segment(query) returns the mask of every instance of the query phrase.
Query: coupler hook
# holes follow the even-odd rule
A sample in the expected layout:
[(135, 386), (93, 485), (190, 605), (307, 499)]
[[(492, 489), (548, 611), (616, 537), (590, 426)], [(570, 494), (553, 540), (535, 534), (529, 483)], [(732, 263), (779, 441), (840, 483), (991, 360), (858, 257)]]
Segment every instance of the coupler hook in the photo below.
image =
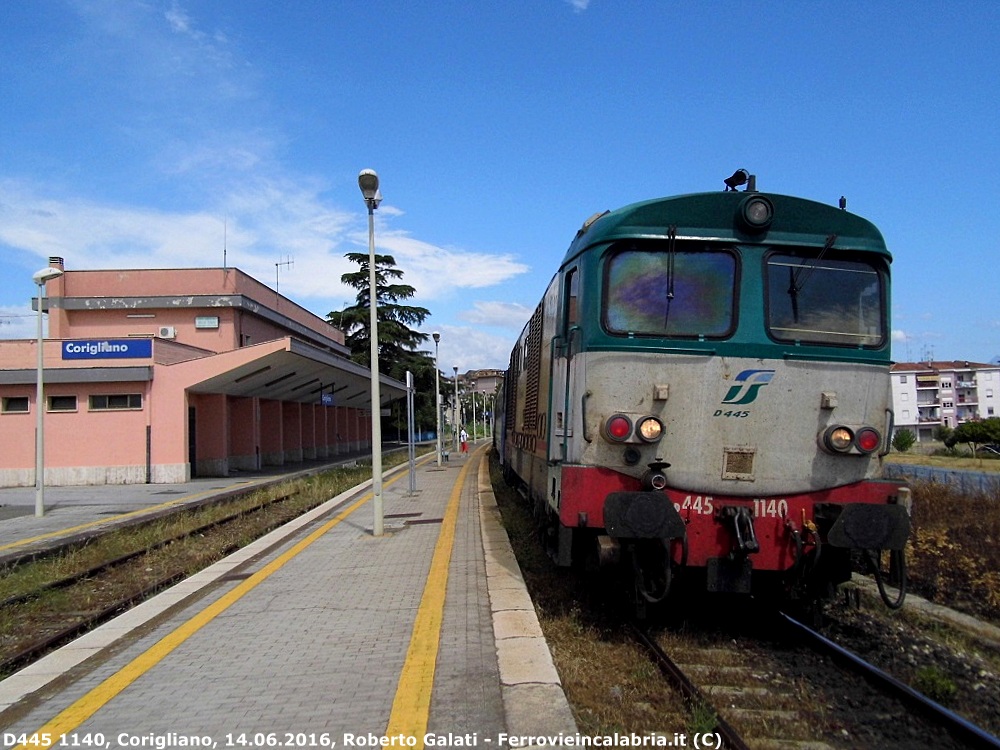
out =
[(747, 554), (759, 552), (760, 546), (755, 534), (752, 515), (749, 508), (741, 506), (727, 506), (722, 509), (722, 518), (730, 522), (736, 539), (736, 551), (742, 554)]

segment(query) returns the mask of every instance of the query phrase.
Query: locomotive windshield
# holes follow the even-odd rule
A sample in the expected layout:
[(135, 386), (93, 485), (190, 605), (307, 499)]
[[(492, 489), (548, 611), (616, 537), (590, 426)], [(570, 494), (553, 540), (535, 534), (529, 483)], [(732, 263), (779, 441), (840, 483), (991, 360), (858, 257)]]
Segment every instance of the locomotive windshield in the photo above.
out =
[(776, 254), (767, 259), (768, 330), (774, 339), (808, 343), (843, 345), (857, 347), (878, 347), (884, 340), (884, 312), (881, 276), (875, 267), (866, 262), (825, 258), (807, 258)]
[(737, 261), (734, 253), (718, 250), (676, 250), (658, 245), (640, 250), (635, 246), (612, 255), (607, 263), (605, 295), (605, 325), (613, 333), (685, 338), (692, 337), (720, 338), (731, 334), (735, 327), (734, 304), (737, 274)]

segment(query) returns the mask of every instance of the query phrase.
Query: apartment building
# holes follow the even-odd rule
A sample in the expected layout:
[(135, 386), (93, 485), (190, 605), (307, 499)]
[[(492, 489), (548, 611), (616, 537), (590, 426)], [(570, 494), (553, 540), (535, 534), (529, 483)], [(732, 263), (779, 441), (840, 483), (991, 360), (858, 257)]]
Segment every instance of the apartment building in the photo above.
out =
[(960, 361), (930, 361), (914, 363), (897, 363), (891, 367), (891, 385), (896, 430), (909, 429), (921, 442), (933, 439), (938, 427), (954, 428), (964, 422), (1000, 416), (1000, 365)]
[(503, 379), (505, 370), (489, 369), (479, 369), (475, 370), (470, 370), (460, 377), (460, 381), (464, 388), (482, 394), (495, 394)]

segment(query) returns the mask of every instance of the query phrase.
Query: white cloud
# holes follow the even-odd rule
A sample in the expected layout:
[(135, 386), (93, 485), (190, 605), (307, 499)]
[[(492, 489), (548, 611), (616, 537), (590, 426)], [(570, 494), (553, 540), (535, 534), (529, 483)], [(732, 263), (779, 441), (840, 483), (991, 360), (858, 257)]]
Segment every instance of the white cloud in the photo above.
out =
[[(37, 335), (37, 313), (33, 311), (29, 304), (22, 307), (10, 305), (0, 306), (0, 339), (34, 339)], [(47, 336), (47, 318), (43, 318), (43, 334)]]
[[(259, 179), (242, 184), (240, 190), (221, 197), (214, 209), (169, 212), (141, 206), (106, 205), (89, 199), (45, 197), (43, 188), (12, 180), (0, 180), (0, 243), (38, 256), (41, 262), (53, 255), (65, 258), (67, 269), (222, 267), (223, 263), (240, 269), (322, 316), (355, 298), (356, 291), (340, 283), (340, 275), (357, 269), (343, 257), (346, 252), (367, 249), (366, 216), (330, 207), (319, 196), (322, 185), (283, 179)], [(495, 255), (439, 247), (411, 237), (405, 230), (381, 228), (376, 234), (377, 252), (393, 254), (406, 282), (417, 289), (422, 306), (470, 289), (497, 285), (529, 269), (509, 255)], [(477, 303), (466, 319), (481, 325), (509, 325), (527, 318), (520, 306), (502, 307), (503, 303)], [(400, 210), (387, 216), (402, 216)]]
[(191, 20), (189, 15), (174, 2), (164, 15), (173, 31), (187, 35), (195, 35), (191, 28)]
[[(460, 373), (473, 369), (489, 368), (496, 369), (507, 369), (511, 350), (516, 340), (516, 336), (499, 336), (479, 328), (446, 325), (440, 328), (441, 338), (439, 349), (439, 362), (441, 371), (450, 374), (456, 365)], [(429, 349), (433, 353), (433, 342), (429, 342)]]
[(530, 267), (515, 260), (512, 255), (494, 255), (438, 246), (415, 239), (403, 230), (376, 230), (376, 248), (378, 252), (391, 254), (397, 262), (397, 266), (405, 273), (404, 281), (419, 290), (421, 298), (438, 299), (450, 296), (462, 290), (484, 288), (499, 284), (528, 271)]
[(461, 320), (477, 325), (484, 325), (515, 329), (520, 332), (532, 314), (533, 310), (527, 306), (517, 303), (498, 301), (474, 302), (472, 309), (461, 312), (458, 316)]

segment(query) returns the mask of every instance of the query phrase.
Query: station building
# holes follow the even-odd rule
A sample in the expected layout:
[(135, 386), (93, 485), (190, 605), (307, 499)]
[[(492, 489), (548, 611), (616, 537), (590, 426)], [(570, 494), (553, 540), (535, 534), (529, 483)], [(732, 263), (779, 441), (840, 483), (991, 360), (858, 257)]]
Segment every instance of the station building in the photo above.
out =
[[(221, 476), (371, 449), (370, 370), (349, 360), (342, 331), (236, 268), (66, 271), (60, 258), (50, 258), (50, 264), (65, 273), (46, 283), (43, 307), (49, 314), (48, 338), (43, 341), (44, 405), (36, 404), (37, 340), (0, 341), (0, 487), (35, 485), (35, 428), (38, 408), (43, 408), (45, 485), (69, 485), (184, 482), (195, 476)], [(381, 375), (379, 410), (405, 395), (405, 384)]]

